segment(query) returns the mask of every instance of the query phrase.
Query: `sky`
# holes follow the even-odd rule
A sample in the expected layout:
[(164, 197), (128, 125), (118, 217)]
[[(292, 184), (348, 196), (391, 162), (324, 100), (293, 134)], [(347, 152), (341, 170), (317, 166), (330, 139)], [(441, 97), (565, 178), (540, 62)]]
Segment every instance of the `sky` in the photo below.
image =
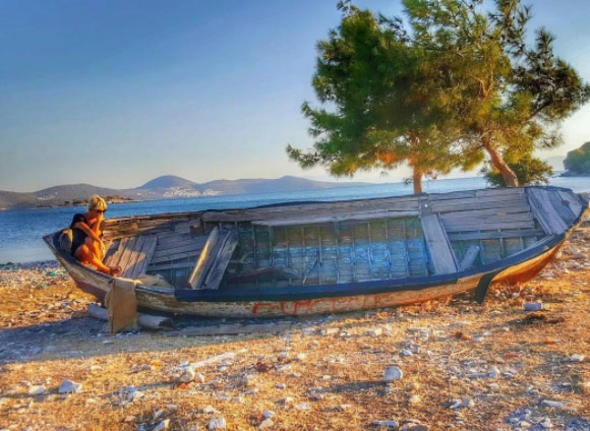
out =
[[(89, 183), (100, 187), (133, 188), (161, 175), (176, 175), (200, 183), (217, 179), (274, 178), (289, 174), (315, 179), (329, 179), (326, 169), (303, 170), (287, 157), (285, 150), (287, 144), (306, 149), (314, 144), (307, 132), (309, 124), (299, 110), (304, 100), (318, 106), (311, 84), (317, 54), (316, 46), (341, 19), (334, 0), (27, 0), (0, 0), (0, 190), (29, 192), (60, 184)], [(586, 81), (590, 81), (590, 0), (532, 0), (534, 17), (530, 29), (543, 26), (556, 36), (555, 49)], [(562, 124), (564, 145), (542, 157), (564, 154), (590, 140), (590, 108), (588, 104)], [(359, 0), (352, 3), (391, 16), (400, 14), (401, 0)], [(398, 181), (409, 174), (402, 168), (385, 175), (378, 171), (356, 175), (353, 181)]]

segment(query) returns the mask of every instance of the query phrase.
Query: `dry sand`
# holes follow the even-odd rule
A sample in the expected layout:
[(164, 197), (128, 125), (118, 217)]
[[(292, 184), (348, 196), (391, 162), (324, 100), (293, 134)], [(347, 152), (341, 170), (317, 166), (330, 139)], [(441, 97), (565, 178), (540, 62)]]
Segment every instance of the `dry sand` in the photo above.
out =
[[(176, 331), (140, 332), (109, 336), (105, 323), (87, 316), (86, 307), (92, 298), (75, 289), (72, 281), (55, 263), (0, 268), (0, 430), (158, 430), (255, 429), (288, 430), (374, 429), (431, 430), (590, 430), (590, 225), (580, 227), (562, 250), (561, 255), (536, 278), (518, 286), (495, 286), (484, 305), (476, 305), (469, 296), (399, 308), (304, 319), (274, 321), (278, 330), (230, 336), (193, 336), (188, 326), (207, 322), (180, 320)], [(542, 311), (526, 312), (524, 303), (542, 303)], [(69, 389), (62, 385), (66, 379), (72, 381)], [(74, 392), (60, 394), (60, 387)]]

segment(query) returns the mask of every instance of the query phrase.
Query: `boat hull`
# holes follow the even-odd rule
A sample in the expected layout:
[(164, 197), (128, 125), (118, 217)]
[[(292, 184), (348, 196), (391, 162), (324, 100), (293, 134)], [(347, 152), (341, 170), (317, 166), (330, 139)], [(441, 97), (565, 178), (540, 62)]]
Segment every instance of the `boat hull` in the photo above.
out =
[[(353, 294), (302, 299), (270, 300), (263, 297), (259, 299), (234, 301), (224, 300), (183, 301), (177, 299), (175, 293), (167, 289), (140, 285), (136, 289), (138, 305), (140, 309), (176, 314), (191, 315), (206, 317), (261, 318), (326, 314), (347, 312), (392, 307), (423, 302), (434, 299), (448, 297), (469, 292), (475, 289), (485, 276), (493, 276), (492, 283), (518, 282), (525, 281), (538, 273), (553, 257), (563, 243), (563, 239), (540, 251), (535, 257), (523, 256), (524, 261), (517, 261), (502, 268), (474, 274), (467, 274), (461, 277), (425, 286), (413, 285), (406, 289), (402, 286), (393, 286), (391, 291), (372, 293), (357, 292)], [(106, 294), (110, 289), (112, 278), (81, 265), (76, 260), (65, 258), (57, 252), (56, 257), (72, 277), (78, 288), (96, 297), (102, 303)]]
[[(147, 274), (163, 277), (167, 285), (150, 285), (156, 281), (136, 281), (137, 304), (143, 310), (210, 317), (265, 317), (296, 316), (355, 311), (411, 304), (473, 291), (478, 301), (483, 301), (490, 284), (523, 282), (533, 277), (551, 260), (588, 209), (588, 199), (569, 190), (552, 187), (494, 189), (333, 202), (309, 202), (236, 209), (132, 217), (107, 221), (107, 238), (113, 245), (110, 264), (122, 265), (125, 277), (134, 281)], [(67, 252), (59, 251), (56, 233), (43, 238), (79, 288), (103, 301), (115, 278), (82, 265)]]

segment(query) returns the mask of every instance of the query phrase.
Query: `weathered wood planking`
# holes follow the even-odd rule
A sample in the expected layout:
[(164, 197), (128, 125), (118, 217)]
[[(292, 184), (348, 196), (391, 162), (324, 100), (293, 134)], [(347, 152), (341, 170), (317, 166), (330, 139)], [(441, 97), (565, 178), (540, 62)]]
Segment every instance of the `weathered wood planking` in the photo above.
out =
[(266, 220), (303, 217), (325, 217), (354, 214), (363, 211), (417, 211), (419, 207), (419, 197), (413, 197), (411, 198), (400, 198), (399, 200), (385, 199), (372, 200), (368, 201), (332, 202), (315, 203), (296, 205), (291, 205), (277, 208), (271, 207), (223, 211), (213, 211), (203, 214), (203, 221), (208, 222), (232, 222)]
[(535, 229), (534, 219), (530, 213), (518, 213), (516, 214), (510, 214), (504, 217), (479, 219), (440, 216), (448, 233), (458, 232), (481, 231), (489, 231), (507, 229)]
[(516, 196), (514, 197), (507, 197), (507, 199), (490, 198), (470, 199), (472, 200), (462, 199), (456, 199), (438, 202), (435, 201), (431, 202), (432, 211), (441, 213), (448, 212), (456, 212), (476, 210), (494, 209), (500, 211), (523, 211), (528, 209), (529, 207), (527, 200), (521, 196)]
[(194, 268), (187, 281), (188, 286), (193, 289), (200, 287), (204, 280), (213, 262), (211, 256), (215, 253), (219, 238), (220, 233), (218, 227), (214, 227), (211, 231), (205, 244), (201, 252)]
[(457, 272), (457, 265), (455, 261), (455, 257), (444, 229), (437, 214), (422, 214), (421, 218), (422, 226), (426, 242), (428, 246), (434, 267), (435, 274), (443, 274)]
[(528, 189), (527, 194), (532, 211), (535, 217), (543, 229), (547, 234), (560, 234), (564, 232), (568, 229), (568, 226), (560, 214), (555, 208), (545, 189)]
[(559, 191), (558, 194), (567, 205), (574, 215), (574, 218), (576, 218), (582, 213), (583, 209), (582, 203), (576, 194), (571, 192)]
[(516, 238), (535, 237), (544, 235), (542, 231), (538, 229), (526, 229), (514, 230), (507, 230), (497, 231), (498, 230), (490, 231), (456, 232), (448, 232), (449, 241), (467, 241), (472, 240), (493, 239)]
[(480, 247), (476, 245), (471, 245), (467, 250), (463, 258), (459, 264), (458, 269), (462, 271), (466, 270), (472, 267), (477, 257), (480, 252)]
[(145, 273), (150, 262), (154, 251), (156, 247), (157, 239), (155, 235), (141, 236), (122, 239), (119, 243), (117, 251), (106, 259), (105, 262), (108, 266), (119, 266), (123, 269), (121, 276), (128, 278), (136, 278)]
[(372, 212), (368, 211), (366, 212), (360, 212), (356, 214), (347, 214), (324, 216), (318, 216), (294, 218), (286, 218), (254, 221), (252, 225), (260, 225), (272, 227), (287, 226), (325, 223), (353, 220), (365, 220), (384, 219), (410, 217), (417, 217), (419, 213), (416, 211), (378, 211)]
[(203, 282), (201, 288), (208, 289), (215, 289), (219, 288), (221, 281), (229, 263), (232, 255), (238, 244), (238, 238), (234, 231), (229, 230), (221, 234), (215, 256), (212, 256), (213, 260), (213, 264), (210, 269)]

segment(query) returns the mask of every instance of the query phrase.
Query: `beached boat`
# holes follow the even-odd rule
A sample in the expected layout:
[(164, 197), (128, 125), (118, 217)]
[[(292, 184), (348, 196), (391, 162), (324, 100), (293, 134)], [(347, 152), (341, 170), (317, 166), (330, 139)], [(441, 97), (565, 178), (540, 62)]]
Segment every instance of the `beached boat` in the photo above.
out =
[[(588, 207), (588, 197), (563, 188), (549, 187), (491, 189), (331, 202), (290, 203), (251, 208), (142, 216), (106, 220), (105, 241), (109, 245), (105, 263), (123, 267), (122, 277), (136, 281), (135, 293), (140, 309), (204, 316), (240, 317), (302, 315), (388, 307), (473, 291), (477, 300), (482, 301), (490, 283), (523, 281), (532, 277), (551, 259)], [(102, 300), (112, 285), (114, 278), (82, 265), (58, 247), (58, 231), (43, 239), (80, 288)]]

